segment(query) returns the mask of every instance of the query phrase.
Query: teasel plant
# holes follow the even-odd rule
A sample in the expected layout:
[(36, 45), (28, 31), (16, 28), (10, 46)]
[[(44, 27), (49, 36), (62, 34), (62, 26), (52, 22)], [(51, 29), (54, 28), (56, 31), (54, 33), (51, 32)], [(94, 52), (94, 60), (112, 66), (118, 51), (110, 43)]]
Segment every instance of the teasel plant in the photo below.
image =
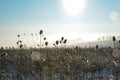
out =
[(40, 30), (39, 35), (40, 33), (40, 49), (42, 45), (41, 46), (42, 42), (42, 38), (43, 30)]

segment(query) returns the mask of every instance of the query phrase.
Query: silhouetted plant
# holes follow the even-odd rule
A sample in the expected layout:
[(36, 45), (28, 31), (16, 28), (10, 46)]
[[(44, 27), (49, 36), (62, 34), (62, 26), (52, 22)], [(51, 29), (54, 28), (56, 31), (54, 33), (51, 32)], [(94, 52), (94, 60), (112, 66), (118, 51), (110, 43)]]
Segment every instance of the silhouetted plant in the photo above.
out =
[(3, 50), (5, 48), (1, 47), (0, 49)]
[(34, 34), (32, 33), (31, 32), (32, 42), (32, 46), (35, 47), (34, 44), (34, 40), (33, 37), (34, 39)]
[(64, 37), (61, 37), (60, 43), (62, 48)]
[(96, 49), (98, 49), (99, 45), (96, 45)]
[(53, 44), (54, 47), (57, 47), (55, 46), (57, 45)]
[(63, 43), (66, 44), (67, 43), (67, 39), (65, 39)]
[(19, 42), (22, 43), (21, 39)]
[(14, 46), (12, 48), (14, 51)]
[(64, 39), (64, 37), (61, 37), (61, 41), (65, 40)]
[(22, 46), (24, 45), (20, 44), (20, 49), (24, 47)]
[[(22, 41), (21, 39), (20, 41), (20, 35), (18, 33), (17, 38), (18, 36), (18, 41), (16, 43), (18, 46), (18, 48), (23, 48)], [(11, 49), (13, 48), (8, 48)], [(25, 36), (25, 33), (24, 34)], [(22, 46), (21, 47), (21, 45), (22, 45)]]
[(19, 42), (18, 40), (18, 45), (20, 49), (24, 47), (23, 46), (21, 39)]
[(56, 44), (58, 48), (59, 41), (57, 39)]
[(41, 39), (43, 32), (43, 30), (40, 30), (39, 35), (40, 33), (40, 47), (41, 49), (41, 44), (42, 40)]
[(60, 41), (60, 45), (62, 42), (63, 41)]
[(46, 37), (43, 38), (44, 41), (42, 45), (45, 46), (43, 45), (47, 46), (44, 44), (46, 40)]
[(48, 46), (48, 42), (45, 42), (45, 46), (47, 47)]
[(39, 45), (40, 44), (36, 45), (39, 46)]
[(66, 48), (66, 46), (67, 40), (66, 38), (63, 42)]
[(22, 43), (22, 41), (20, 39), (20, 35), (18, 33), (17, 38), (18, 36), (18, 41), (15, 43), (19, 46), (17, 47), (20, 48), (20, 46)]
[(114, 47), (115, 49), (115, 44), (116, 38), (114, 35), (113, 38), (112, 38), (114, 43)]
[(46, 37), (44, 37), (44, 42), (46, 39)]
[(19, 49), (19, 39), (16, 43)]
[(8, 53), (6, 52), (2, 52), (4, 53), (1, 53), (0, 57), (7, 57), (8, 55)]
[(120, 40), (118, 41), (119, 45), (119, 50), (120, 48)]
[(19, 33), (17, 36), (18, 37), (20, 37)]
[(59, 41), (56, 41), (57, 46), (59, 43)]
[(20, 39), (20, 35), (18, 33), (17, 38), (18, 36), (18, 42)]
[(18, 45), (19, 43), (17, 40), (16, 44)]

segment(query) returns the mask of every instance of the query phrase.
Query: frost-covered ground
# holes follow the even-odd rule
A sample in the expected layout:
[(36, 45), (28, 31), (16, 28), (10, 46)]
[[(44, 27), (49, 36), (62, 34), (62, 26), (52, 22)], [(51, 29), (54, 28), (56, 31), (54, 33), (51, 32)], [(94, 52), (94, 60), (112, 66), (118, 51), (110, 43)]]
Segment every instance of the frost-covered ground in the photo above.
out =
[(119, 80), (120, 78), (120, 59), (119, 61), (120, 55), (120, 51), (119, 49), (105, 48), (96, 49), (92, 48), (65, 48), (67, 49), (61, 48), (62, 49), (54, 48), (47, 48), (45, 49), (28, 49), (30, 50), (23, 49), (17, 50), (19, 49), (13, 50), (0, 50), (0, 80), (97, 80)]

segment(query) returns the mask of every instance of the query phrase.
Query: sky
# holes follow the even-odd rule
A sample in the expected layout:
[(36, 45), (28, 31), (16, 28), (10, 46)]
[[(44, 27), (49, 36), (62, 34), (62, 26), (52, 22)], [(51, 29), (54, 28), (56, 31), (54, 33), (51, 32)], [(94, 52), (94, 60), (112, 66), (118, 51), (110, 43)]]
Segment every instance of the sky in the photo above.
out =
[[(79, 11), (80, 9), (81, 5), (83, 4), (82, 2), (77, 4), (73, 4), (75, 0), (71, 3), (69, 1), (71, 0), (66, 0), (66, 1), (65, 5), (64, 2), (65, 0), (0, 0), (0, 46), (16, 46), (17, 38), (18, 40), (17, 36), (19, 33), (22, 37), (22, 40), (24, 40), (24, 43), (32, 44), (30, 33), (39, 34), (39, 33), (42, 28), (44, 34), (42, 35), (46, 36), (48, 41), (54, 41), (58, 39), (60, 39), (61, 36), (63, 36), (69, 40), (81, 39), (86, 40), (92, 40), (102, 35), (119, 35), (120, 33), (120, 0), (82, 0), (84, 1), (84, 6), (81, 11)], [(74, 9), (78, 11), (77, 15), (69, 15), (74, 12), (75, 12)], [(67, 11), (70, 9), (71, 11), (72, 7), (71, 6), (75, 7), (72, 11), (68, 13)], [(66, 10), (66, 6), (70, 8)], [(27, 35), (22, 35), (25, 33)], [(37, 38), (37, 36), (33, 37), (36, 38)], [(35, 39), (34, 42), (37, 42)], [(39, 35), (38, 34), (38, 39), (39, 37)], [(79, 6), (74, 6), (77, 5)]]

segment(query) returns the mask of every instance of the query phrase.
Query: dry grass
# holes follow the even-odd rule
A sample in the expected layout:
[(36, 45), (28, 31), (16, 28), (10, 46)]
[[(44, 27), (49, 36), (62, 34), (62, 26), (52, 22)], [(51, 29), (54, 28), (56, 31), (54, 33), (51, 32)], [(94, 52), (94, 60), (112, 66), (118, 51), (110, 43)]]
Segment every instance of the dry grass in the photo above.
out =
[[(46, 49), (40, 49), (42, 50), (37, 49), (27, 50), (23, 49), (19, 50), (0, 50), (0, 62), (1, 60), (0, 67), (0, 71), (4, 70), (6, 66), (13, 65), (13, 69), (17, 75), (17, 78), (20, 78), (22, 74), (23, 76), (24, 74), (25, 73), (31, 75), (38, 76), (38, 78), (41, 78), (46, 75), (50, 77), (55, 73), (58, 72), (63, 74), (61, 75), (73, 75), (78, 74), (76, 75), (81, 75), (81, 72), (93, 72), (97, 70), (95, 69), (103, 69), (106, 65), (112, 68), (116, 67), (114, 66), (116, 65), (112, 62), (119, 59), (119, 56), (114, 56), (113, 53), (115, 54), (116, 53), (115, 50), (108, 48), (95, 49), (93, 48), (86, 49), (78, 48), (65, 48), (67, 49), (62, 48), (58, 49), (54, 48), (48, 48)], [(6, 56), (2, 53), (6, 52), (8, 55)], [(117, 52), (120, 51), (119, 49)]]

